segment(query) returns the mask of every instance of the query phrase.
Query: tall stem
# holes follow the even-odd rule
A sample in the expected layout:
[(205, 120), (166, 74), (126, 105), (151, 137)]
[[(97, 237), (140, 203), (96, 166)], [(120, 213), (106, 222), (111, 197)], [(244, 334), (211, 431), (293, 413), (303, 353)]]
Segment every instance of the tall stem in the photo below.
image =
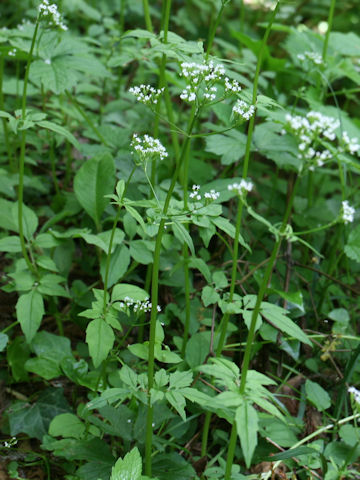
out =
[(328, 47), (329, 37), (331, 32), (333, 21), (336, 2), (336, 0), (331, 0), (331, 4), (330, 6), (328, 18), (328, 23), (327, 21), (328, 27), (325, 36), (323, 47), (322, 56), (323, 63), (327, 62), (326, 61)]
[[(238, 249), (240, 231), (242, 220), (243, 204), (239, 201), (237, 211), (234, 243), (232, 259), (232, 267), (230, 288), (229, 297), (229, 303), (232, 302), (235, 290), (237, 269)], [(255, 105), (257, 97), (258, 85), (264, 50), (270, 33), (271, 27), (274, 21), (280, 5), (280, 0), (279, 0), (271, 16), (263, 38), (258, 58), (254, 80), (252, 100), (252, 104)], [(248, 174), (249, 165), (252, 140), (255, 122), (255, 114), (250, 120), (248, 130), (246, 147), (242, 174), (242, 178), (246, 179)], [(216, 356), (219, 357), (224, 347), (227, 329), (230, 316), (228, 313), (225, 313), (220, 324), (220, 336), (216, 352)], [(206, 456), (209, 429), (211, 420), (211, 413), (207, 412), (205, 416), (202, 439), (202, 445), (201, 452), (202, 456)]]
[[(267, 264), (266, 270), (259, 289), (254, 309), (252, 313), (251, 321), (245, 349), (244, 357), (241, 370), (241, 378), (239, 392), (240, 394), (244, 394), (246, 386), (247, 372), (248, 374), (252, 348), (255, 337), (255, 329), (262, 302), (272, 273), (281, 244), (283, 235), (284, 234), (288, 223), (292, 208), (299, 179), (298, 176), (292, 188), (283, 219), (278, 238), (275, 243), (269, 260)], [(231, 468), (233, 461), (236, 443), (237, 439), (235, 422), (233, 422), (228, 451), (226, 466), (225, 480), (230, 480), (231, 476)]]
[(150, 15), (149, 6), (148, 0), (143, 0), (143, 5), (144, 13), (146, 28), (149, 32), (153, 32), (153, 28)]
[[(18, 221), (19, 235), (22, 253), (28, 268), (32, 273), (37, 274), (36, 266), (31, 261), (27, 252), (24, 236), (23, 219), (23, 201), (24, 179), (25, 150), (26, 148), (26, 130), (23, 130), (21, 134), (19, 165), (18, 203)], [(28, 57), (25, 74), (22, 98), (22, 121), (25, 121), (26, 114), (27, 94), (27, 90), (29, 75), (32, 59), (33, 52), (38, 31), (41, 14), (39, 14), (37, 18), (29, 52)]]
[(225, 6), (225, 1), (222, 0), (222, 4), (215, 21), (212, 26), (211, 31), (210, 29), (209, 35), (206, 53), (205, 59), (207, 60), (209, 56), (213, 43), (217, 28), (220, 22)]
[(157, 314), (158, 296), (159, 274), (159, 267), (161, 247), (161, 243), (164, 231), (167, 213), (173, 191), (174, 190), (181, 166), (186, 153), (190, 138), (194, 125), (196, 117), (196, 112), (193, 108), (189, 121), (186, 137), (183, 144), (180, 157), (177, 163), (167, 195), (165, 199), (162, 215), (156, 239), (153, 261), (151, 301), (152, 305), (150, 321), (149, 349), (148, 368), (148, 407), (146, 427), (145, 460), (145, 474), (151, 476), (152, 433), (153, 413), (153, 408), (151, 404), (150, 390), (152, 389), (154, 382), (154, 363), (155, 335)]

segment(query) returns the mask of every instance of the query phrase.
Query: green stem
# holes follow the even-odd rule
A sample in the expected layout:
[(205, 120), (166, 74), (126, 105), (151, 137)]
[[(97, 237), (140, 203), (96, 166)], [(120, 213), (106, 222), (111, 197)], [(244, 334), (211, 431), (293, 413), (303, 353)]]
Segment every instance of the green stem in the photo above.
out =
[(225, 3), (226, 2), (222, 1), (222, 4), (215, 21), (212, 26), (211, 31), (210, 29), (205, 59), (207, 62), (212, 47), (216, 32), (217, 29), (221, 19), (225, 7)]
[[(243, 203), (239, 201), (237, 211), (234, 244), (232, 259), (232, 268), (229, 298), (229, 303), (232, 302), (235, 289), (236, 281), (238, 249), (240, 230), (242, 221)], [(264, 50), (274, 21), (280, 5), (280, 0), (279, 0), (271, 16), (263, 38), (258, 58), (254, 80), (252, 100), (252, 105), (256, 104), (258, 85)], [(248, 130), (246, 147), (242, 175), (243, 180), (247, 178), (250, 160), (251, 145), (255, 122), (255, 114), (250, 120)], [(230, 317), (229, 313), (225, 313), (220, 324), (221, 332), (216, 353), (216, 357), (220, 357), (222, 351), (224, 347), (228, 323)], [(201, 455), (205, 457), (207, 450), (208, 435), (211, 419), (211, 413), (207, 412), (205, 416), (202, 439)]]
[(323, 47), (322, 56), (322, 60), (324, 64), (326, 61), (328, 46), (329, 38), (331, 31), (332, 27), (335, 8), (336, 0), (331, 0), (331, 3), (329, 11), (328, 20), (327, 22), (328, 26), (325, 36)]
[[(252, 313), (251, 322), (247, 339), (241, 371), (241, 379), (239, 391), (240, 394), (244, 394), (246, 385), (246, 380), (250, 362), (252, 348), (255, 337), (255, 329), (262, 302), (276, 261), (277, 255), (281, 245), (282, 236), (285, 231), (291, 212), (299, 177), (297, 177), (290, 196), (280, 230), (278, 239), (275, 243), (258, 293), (254, 309)], [(236, 433), (236, 426), (233, 422), (231, 436), (228, 449), (226, 468), (226, 472), (224, 480), (230, 480), (231, 468), (233, 461), (237, 438)]]
[(143, 5), (144, 13), (146, 28), (149, 32), (153, 32), (153, 28), (150, 15), (149, 6), (148, 0), (143, 0)]
[(148, 368), (148, 408), (146, 425), (145, 456), (145, 474), (151, 477), (151, 466), (152, 438), (153, 408), (151, 404), (150, 390), (152, 389), (154, 382), (154, 362), (155, 336), (157, 313), (158, 298), (159, 270), (161, 243), (164, 231), (167, 213), (172, 195), (187, 148), (196, 117), (196, 112), (193, 108), (189, 121), (187, 132), (187, 136), (184, 141), (179, 161), (176, 166), (168, 192), (166, 196), (162, 213), (162, 218), (159, 225), (158, 233), (156, 239), (153, 261), (152, 282), (151, 301), (152, 305), (150, 321), (149, 349)]
[[(107, 307), (107, 295), (108, 281), (110, 266), (111, 254), (113, 242), (117, 224), (119, 220), (121, 209), (120, 205), (113, 223), (109, 244), (106, 261), (105, 273), (104, 277), (103, 302), (103, 314), (105, 318)], [(134, 166), (125, 185), (124, 190), (122, 194), (121, 201), (123, 200), (132, 177), (136, 169), (136, 166)]]
[[(37, 274), (36, 266), (32, 263), (27, 252), (24, 236), (23, 221), (23, 202), (24, 180), (25, 148), (26, 150), (26, 130), (23, 130), (21, 134), (20, 152), (19, 161), (19, 173), (18, 196), (18, 221), (19, 235), (22, 253), (28, 268), (33, 274)], [(36, 38), (38, 31), (41, 14), (39, 14), (37, 18), (29, 52), (27, 62), (24, 80), (24, 84), (22, 98), (22, 121), (25, 121), (26, 114), (27, 90), (29, 75)]]
[(109, 147), (109, 144), (90, 118), (80, 106), (76, 100), (70, 93), (70, 92), (66, 91), (66, 94), (68, 98), (80, 115), (81, 115), (88, 125), (93, 131), (98, 138), (105, 146)]
[[(2, 118), (3, 129), (4, 133), (5, 144), (8, 156), (9, 165), (11, 173), (15, 171), (15, 166), (13, 162), (12, 153), (11, 147), (9, 139), (9, 133), (8, 129), (7, 120), (6, 118)], [(0, 110), (4, 110), (3, 84), (4, 62), (4, 57), (2, 54), (0, 57)]]

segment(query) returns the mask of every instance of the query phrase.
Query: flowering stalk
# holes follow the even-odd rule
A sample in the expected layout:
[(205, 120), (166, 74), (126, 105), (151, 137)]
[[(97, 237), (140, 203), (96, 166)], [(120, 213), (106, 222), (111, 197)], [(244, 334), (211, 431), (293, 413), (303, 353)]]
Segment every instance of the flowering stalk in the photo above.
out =
[(209, 34), (208, 42), (207, 46), (205, 59), (208, 60), (208, 59), (212, 46), (216, 32), (216, 31), (221, 19), (226, 3), (228, 3), (228, 0), (222, 0), (221, 7), (216, 18), (216, 19), (211, 28)]
[[(25, 239), (24, 238), (23, 215), (23, 200), (24, 178), (25, 151), (26, 145), (26, 130), (24, 129), (21, 134), (20, 152), (19, 161), (19, 173), (18, 196), (18, 221), (19, 235), (22, 253), (28, 268), (34, 274), (38, 273), (36, 267), (30, 259), (26, 249)], [(24, 80), (24, 84), (22, 98), (22, 121), (25, 123), (27, 98), (27, 89), (30, 69), (32, 61), (32, 57), (39, 26), (42, 13), (39, 11), (37, 18), (29, 52), (27, 62)]]
[[(299, 180), (298, 176), (292, 188), (291, 193), (283, 219), (278, 238), (275, 243), (261, 283), (252, 315), (245, 350), (241, 371), (241, 378), (239, 390), (239, 394), (244, 394), (245, 391), (247, 375), (249, 367), (252, 346), (255, 338), (255, 329), (262, 302), (272, 273), (281, 244), (289, 219), (291, 213), (297, 187)], [(234, 421), (232, 428), (228, 451), (225, 475), (225, 480), (230, 480), (231, 476), (231, 469), (233, 461), (237, 438), (236, 425)]]
[(150, 15), (149, 6), (148, 0), (143, 0), (143, 5), (144, 13), (146, 28), (149, 32), (153, 32), (153, 29)]
[[(107, 295), (108, 281), (110, 266), (111, 254), (113, 242), (117, 224), (119, 220), (121, 209), (121, 205), (119, 205), (118, 211), (114, 220), (110, 238), (106, 261), (105, 272), (104, 277), (103, 300), (103, 314), (105, 318), (107, 306)], [(120, 201), (122, 202), (126, 193), (128, 187), (132, 177), (136, 169), (136, 164), (131, 172), (127, 181), (125, 185), (123, 193), (122, 193)]]
[(161, 243), (165, 228), (166, 217), (172, 194), (176, 184), (183, 161), (185, 157), (188, 146), (195, 121), (197, 111), (193, 108), (189, 121), (187, 131), (187, 135), (182, 146), (181, 154), (176, 166), (169, 189), (166, 196), (163, 208), (161, 221), (160, 222), (156, 239), (153, 261), (152, 278), (151, 301), (152, 305), (150, 321), (149, 349), (148, 368), (148, 406), (146, 426), (145, 453), (145, 474), (151, 478), (151, 463), (153, 423), (153, 407), (151, 404), (150, 392), (153, 387), (154, 381), (154, 359), (156, 322), (157, 316), (159, 273), (159, 268), (161, 247)]
[[(232, 267), (230, 288), (229, 297), (229, 303), (232, 302), (235, 290), (237, 269), (238, 250), (240, 231), (242, 219), (243, 203), (239, 200), (238, 205), (236, 220), (234, 243), (232, 259)], [(252, 100), (252, 105), (256, 104), (258, 84), (265, 46), (267, 42), (270, 33), (271, 27), (274, 21), (280, 5), (280, 0), (279, 0), (272, 14), (263, 37), (256, 68), (254, 80)], [(255, 115), (252, 115), (250, 119), (247, 136), (247, 140), (243, 167), (242, 176), (243, 180), (247, 179), (250, 157), (250, 152), (255, 121)], [(225, 339), (230, 315), (226, 312), (221, 320), (220, 329), (220, 337), (216, 353), (219, 358), (224, 347)], [(208, 436), (211, 419), (211, 413), (207, 411), (205, 418), (203, 430), (202, 441), (201, 455), (206, 456)]]

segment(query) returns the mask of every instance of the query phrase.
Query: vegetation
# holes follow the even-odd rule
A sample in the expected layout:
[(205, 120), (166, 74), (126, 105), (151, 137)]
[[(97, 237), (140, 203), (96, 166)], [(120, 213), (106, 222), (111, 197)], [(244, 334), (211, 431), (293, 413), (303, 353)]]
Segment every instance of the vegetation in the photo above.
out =
[(241, 0), (141, 1), (84, 0), (1, 2), (0, 57), (0, 202), (1, 302), (0, 339), (1, 479), (132, 480), (359, 479), (360, 353), (359, 309), (360, 235), (359, 213), (360, 133), (359, 103), (360, 47), (358, 2), (354, 0), (261, 1)]

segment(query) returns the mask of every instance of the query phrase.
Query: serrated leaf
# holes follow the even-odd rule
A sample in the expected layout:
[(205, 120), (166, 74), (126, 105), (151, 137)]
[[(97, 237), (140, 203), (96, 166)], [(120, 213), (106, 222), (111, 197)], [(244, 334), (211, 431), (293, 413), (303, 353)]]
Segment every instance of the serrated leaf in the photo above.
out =
[(354, 229), (352, 230), (349, 236), (348, 241), (344, 249), (345, 254), (352, 260), (356, 261), (356, 262), (360, 263), (360, 225), (359, 225)]
[(106, 359), (108, 354), (112, 348), (114, 343), (115, 337), (112, 329), (104, 320), (100, 319), (93, 319), (88, 325), (86, 331), (86, 341), (89, 346), (89, 352), (92, 359), (96, 368), (100, 365), (102, 361)]
[(126, 296), (136, 301), (143, 301), (149, 298), (148, 293), (143, 289), (134, 285), (129, 284), (125, 283), (122, 283), (117, 285), (113, 288), (111, 302), (119, 301), (123, 301)]
[(127, 453), (123, 459), (119, 458), (113, 467), (110, 480), (141, 480), (142, 463), (140, 454), (138, 449), (135, 447), (128, 453)]
[(206, 146), (205, 150), (207, 151), (221, 156), (221, 163), (224, 165), (228, 165), (233, 163), (237, 161), (244, 155), (245, 151), (246, 141), (246, 137), (243, 133), (236, 131), (231, 131), (224, 134), (217, 134), (206, 137)]

